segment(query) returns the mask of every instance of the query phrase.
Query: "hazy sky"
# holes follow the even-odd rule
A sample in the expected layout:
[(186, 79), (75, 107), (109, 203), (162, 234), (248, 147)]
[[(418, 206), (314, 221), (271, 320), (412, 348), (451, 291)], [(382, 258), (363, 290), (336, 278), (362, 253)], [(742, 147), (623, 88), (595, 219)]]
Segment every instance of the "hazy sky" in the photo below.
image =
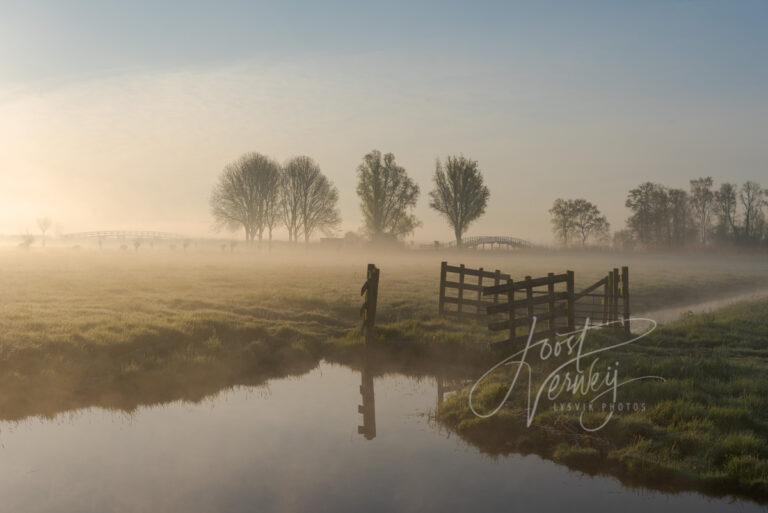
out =
[(417, 213), (424, 224), (415, 234), (416, 240), (451, 239), (451, 231), (427, 205), (435, 158), (458, 152), (478, 160), (492, 192), (486, 216), (469, 229), (473, 234), (509, 234), (544, 242), (551, 239), (547, 210), (556, 197), (586, 197), (601, 206), (615, 229), (624, 227), (626, 190), (647, 179), (685, 188), (690, 178), (710, 174), (720, 181), (757, 180), (768, 186), (768, 1), (456, 3), (343, 2), (162, 2), (0, 2), (0, 234), (35, 230), (35, 218), (48, 214), (65, 232), (96, 229), (153, 229), (210, 235), (209, 192), (222, 166), (247, 151), (261, 151), (281, 161), (298, 154), (312, 155), (339, 188), (344, 230), (360, 227), (355, 171), (362, 156), (373, 148), (393, 152), (423, 189)]

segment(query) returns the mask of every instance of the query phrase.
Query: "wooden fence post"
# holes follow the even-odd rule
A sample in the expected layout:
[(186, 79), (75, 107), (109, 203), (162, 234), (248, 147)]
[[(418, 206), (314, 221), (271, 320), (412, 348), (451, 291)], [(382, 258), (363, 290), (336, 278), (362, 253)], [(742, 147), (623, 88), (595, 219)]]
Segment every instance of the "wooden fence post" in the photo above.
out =
[(513, 280), (509, 279), (506, 283), (510, 286), (507, 295), (507, 299), (510, 306), (508, 312), (508, 320), (510, 327), (510, 343), (514, 344), (516, 337), (515, 314), (515, 310), (513, 305), (514, 299)]
[[(534, 306), (532, 301), (533, 299), (533, 289), (530, 284), (531, 276), (526, 276), (525, 279), (529, 284), (526, 288), (526, 298), (528, 302), (527, 309), (527, 316), (530, 318), (534, 315)], [(531, 327), (530, 321), (528, 327), (530, 333)]]
[(605, 283), (603, 287), (603, 312), (602, 323), (605, 324), (609, 321), (610, 303), (610, 296), (609, 291), (611, 286), (610, 282), (611, 278), (611, 272), (605, 278)]
[(461, 263), (460, 268), (459, 284), (458, 295), (458, 303), (457, 307), (459, 316), (460, 318), (463, 314), (463, 299), (465, 276), (465, 265)]
[(567, 296), (568, 327), (568, 331), (575, 331), (575, 295), (574, 272), (569, 270), (567, 272)]
[(549, 301), (548, 302), (548, 306), (549, 318), (547, 326), (550, 331), (556, 331), (556, 325), (554, 313), (555, 308), (554, 293), (554, 283), (553, 281), (554, 273), (549, 272), (548, 277), (547, 292)]
[(363, 318), (363, 329), (365, 333), (365, 341), (367, 345), (373, 341), (378, 294), (379, 274), (379, 269), (373, 264), (368, 264), (367, 271), (367, 279), (361, 290), (361, 295), (364, 295), (365, 299), (361, 311), (361, 315)]
[(619, 318), (619, 269), (615, 267), (613, 269), (613, 320), (618, 322)]
[(622, 294), (624, 326), (625, 335), (631, 335), (630, 316), (630, 307), (629, 284), (629, 275), (628, 266), (622, 266)]
[(444, 315), (445, 285), (447, 274), (447, 262), (442, 260), (441, 265), (440, 275), (439, 298), (439, 314), (440, 316)]
[[(498, 286), (500, 283), (500, 270), (496, 269), (498, 270), (495, 270), (494, 282), (494, 286)], [(493, 296), (493, 301), (494, 303), (498, 303), (498, 293), (494, 293)]]
[(483, 294), (482, 295), (483, 272), (482, 266), (479, 270), (478, 282), (477, 299), (478, 304), (475, 308), (476, 312), (476, 317), (480, 318), (480, 317), (484, 315), (482, 304)]

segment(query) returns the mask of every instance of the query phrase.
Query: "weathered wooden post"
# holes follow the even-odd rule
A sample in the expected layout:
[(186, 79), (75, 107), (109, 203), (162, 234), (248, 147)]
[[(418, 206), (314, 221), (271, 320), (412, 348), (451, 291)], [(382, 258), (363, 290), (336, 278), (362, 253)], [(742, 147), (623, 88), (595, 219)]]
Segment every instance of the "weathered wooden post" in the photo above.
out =
[[(499, 269), (495, 270), (494, 279), (494, 287), (496, 287), (500, 284), (501, 274)], [(494, 293), (493, 296), (493, 301), (494, 303), (498, 303), (498, 293)]]
[[(612, 293), (613, 297), (613, 304), (614, 310), (613, 317), (613, 321), (619, 321), (619, 287), (620, 285), (619, 280), (620, 280), (618, 268), (613, 268), (613, 289)], [(619, 327), (616, 323), (615, 327)]]
[(458, 303), (457, 308), (459, 317), (463, 317), (463, 297), (464, 293), (465, 271), (465, 265), (460, 263), (460, 270), (458, 294)]
[(375, 321), (377, 306), (379, 278), (379, 269), (373, 264), (368, 264), (367, 271), (367, 279), (362, 288), (361, 293), (365, 298), (361, 310), (361, 316), (363, 320), (362, 326), (365, 336), (366, 345), (372, 342), (374, 338)]
[(554, 273), (549, 272), (548, 275), (547, 291), (548, 297), (548, 308), (549, 318), (547, 326), (549, 330), (553, 332), (556, 330), (555, 314), (554, 285)]
[(534, 314), (533, 293), (533, 289), (531, 285), (531, 276), (526, 276), (525, 279), (527, 283), (526, 291), (527, 309), (527, 315), (529, 319), (528, 326), (528, 331), (531, 332), (532, 323), (532, 317)]
[(440, 277), (439, 300), (439, 314), (440, 316), (444, 315), (445, 293), (445, 284), (447, 277), (447, 262), (442, 260), (441, 264)]
[(568, 269), (567, 274), (567, 313), (568, 331), (575, 331), (575, 293), (574, 272)]
[(631, 335), (630, 314), (630, 306), (629, 283), (629, 273), (628, 266), (622, 266), (622, 293), (624, 329), (626, 335)]
[(485, 313), (483, 310), (482, 302), (483, 296), (483, 271), (484, 273), (483, 267), (479, 268), (477, 296), (477, 304), (475, 308), (476, 312), (476, 317), (481, 318)]
[(609, 295), (610, 288), (611, 272), (605, 278), (605, 283), (603, 287), (603, 314), (602, 323), (605, 324), (609, 321), (610, 303), (610, 293)]
[(516, 337), (515, 311), (514, 304), (514, 295), (513, 280), (509, 279), (507, 283), (508, 287), (507, 295), (508, 305), (509, 303), (508, 312), (508, 320), (510, 332), (510, 343), (514, 344)]

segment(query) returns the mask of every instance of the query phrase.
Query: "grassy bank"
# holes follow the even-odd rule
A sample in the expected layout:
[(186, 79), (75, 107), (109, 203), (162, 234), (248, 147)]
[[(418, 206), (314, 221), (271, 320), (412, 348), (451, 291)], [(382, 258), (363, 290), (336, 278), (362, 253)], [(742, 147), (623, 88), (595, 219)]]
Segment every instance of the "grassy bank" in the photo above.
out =
[[(551, 403), (541, 407), (530, 428), (525, 427), (523, 393), (515, 393), (498, 414), (484, 419), (475, 416), (469, 409), (466, 390), (450, 398), (440, 410), (440, 420), (472, 444), (491, 454), (535, 453), (589, 473), (608, 473), (619, 477), (626, 483), (671, 490), (694, 489), (717, 494), (737, 494), (768, 501), (768, 300), (736, 305), (711, 314), (693, 315), (660, 329), (634, 344), (611, 350), (609, 359), (619, 362), (622, 379), (652, 375), (663, 376), (665, 381), (636, 382), (620, 389), (619, 398), (622, 403), (644, 404), (644, 410), (618, 414), (602, 429), (589, 434), (580, 428), (578, 414), (553, 410)], [(509, 371), (504, 371), (480, 385), (476, 397), (478, 412), (488, 411), (503, 399), (509, 380)], [(603, 414), (596, 412), (585, 416), (586, 425), (599, 425)], [(598, 336), (591, 342), (598, 345), (611, 343), (610, 337)]]
[(497, 268), (522, 276), (574, 268), (578, 286), (586, 286), (612, 267), (628, 263), (632, 271), (633, 302), (637, 311), (645, 304), (662, 305), (689, 301), (721, 291), (752, 287), (766, 282), (768, 263), (744, 256), (740, 266), (717, 257), (632, 256), (604, 254), (494, 253), (439, 254), (431, 252), (352, 254), (304, 251), (239, 251), (234, 253), (174, 252), (159, 247), (135, 252), (54, 249), (33, 251), (1, 250), (0, 257), (0, 384), (5, 392), (0, 407), (0, 418), (17, 418), (32, 414), (48, 414), (82, 406), (103, 405), (129, 408), (135, 403), (198, 398), (232, 384), (256, 383), (274, 376), (314, 366), (321, 357), (349, 363), (359, 359), (359, 289), (363, 281), (366, 261), (375, 261), (382, 270), (377, 336), (386, 353), (405, 369), (424, 361), (473, 367), (484, 364), (493, 356), (484, 351), (489, 336), (482, 325), (456, 323), (436, 317), (439, 262), (443, 259), (489, 269)]

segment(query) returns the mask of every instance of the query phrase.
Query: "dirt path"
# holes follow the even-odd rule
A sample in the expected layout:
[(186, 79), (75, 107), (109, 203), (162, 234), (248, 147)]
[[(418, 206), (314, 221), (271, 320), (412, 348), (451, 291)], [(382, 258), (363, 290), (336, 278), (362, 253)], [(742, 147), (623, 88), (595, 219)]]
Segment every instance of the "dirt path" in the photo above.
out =
[(749, 300), (755, 300), (768, 298), (768, 286), (748, 292), (743, 292), (717, 299), (666, 308), (640, 313), (640, 316), (652, 319), (660, 323), (666, 323), (676, 320), (686, 313), (700, 313), (712, 311), (739, 302)]

